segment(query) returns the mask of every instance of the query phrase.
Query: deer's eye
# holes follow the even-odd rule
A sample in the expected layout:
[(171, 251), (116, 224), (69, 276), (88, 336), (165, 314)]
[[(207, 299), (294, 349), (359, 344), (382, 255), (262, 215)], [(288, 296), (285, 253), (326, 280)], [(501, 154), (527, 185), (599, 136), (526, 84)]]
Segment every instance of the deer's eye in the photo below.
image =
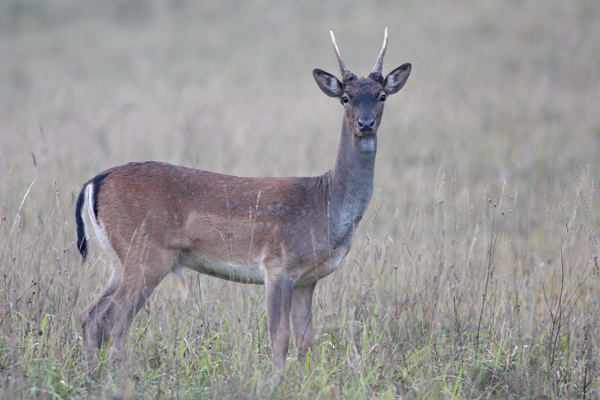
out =
[(344, 95), (341, 100), (343, 104), (347, 104), (349, 101), (349, 100), (348, 96)]
[(382, 102), (385, 102), (387, 97), (385, 96), (387, 95), (383, 94), (381, 95), (379, 100)]

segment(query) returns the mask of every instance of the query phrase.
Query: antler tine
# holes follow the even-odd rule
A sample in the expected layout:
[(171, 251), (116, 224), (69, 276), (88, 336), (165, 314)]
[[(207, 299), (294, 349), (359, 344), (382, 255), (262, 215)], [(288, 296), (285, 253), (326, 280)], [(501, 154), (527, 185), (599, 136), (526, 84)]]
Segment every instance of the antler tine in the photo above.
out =
[(330, 32), (331, 38), (335, 53), (338, 60), (341, 73), (343, 79), (349, 75), (353, 74), (345, 64), (341, 57), (339, 50), (336, 43), (334, 34), (331, 30)]
[(374, 66), (373, 73), (382, 75), (382, 69), (384, 56), (386, 51), (388, 39), (388, 37), (387, 26), (385, 29), (383, 45), (381, 50), (377, 61)]

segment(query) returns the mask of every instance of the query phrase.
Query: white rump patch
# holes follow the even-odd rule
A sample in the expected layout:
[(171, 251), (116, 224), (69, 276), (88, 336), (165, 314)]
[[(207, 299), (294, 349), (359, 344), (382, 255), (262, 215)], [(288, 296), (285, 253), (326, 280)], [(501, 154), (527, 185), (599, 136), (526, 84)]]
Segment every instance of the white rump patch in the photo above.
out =
[[(120, 273), (122, 269), (122, 265), (116, 253), (110, 244), (110, 243), (102, 222), (97, 220), (93, 210), (94, 208), (94, 190), (95, 188), (93, 184), (88, 184), (85, 189), (85, 198), (83, 208), (81, 212), (84, 225), (85, 236), (88, 241), (90, 240), (88, 221), (90, 221), (96, 237), (102, 246), (103, 250), (107, 252), (112, 262), (115, 269), (114, 274)], [(85, 218), (86, 210), (88, 218)]]

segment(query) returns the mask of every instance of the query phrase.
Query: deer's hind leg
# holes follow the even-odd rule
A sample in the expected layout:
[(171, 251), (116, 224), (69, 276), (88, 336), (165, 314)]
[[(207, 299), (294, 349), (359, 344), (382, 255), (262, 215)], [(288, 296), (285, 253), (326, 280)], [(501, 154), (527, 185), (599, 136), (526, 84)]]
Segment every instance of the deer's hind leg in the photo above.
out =
[[(128, 259), (123, 265), (122, 272), (119, 280), (112, 280), (101, 296), (89, 307), (87, 320), (82, 325), (84, 332), (84, 339), (91, 339), (91, 343), (86, 346), (90, 347), (95, 345), (97, 349), (106, 344), (111, 344), (110, 355), (117, 366), (126, 359), (125, 345), (127, 340), (127, 333), (136, 314), (143, 306), (155, 288), (173, 268), (177, 259), (177, 253), (161, 246), (153, 246), (146, 243), (144, 248), (139, 250), (131, 249), (128, 255)], [(95, 366), (97, 350), (92, 354), (91, 367)], [(86, 335), (86, 329), (90, 332)]]
[(112, 265), (113, 273), (106, 288), (103, 291), (98, 298), (93, 301), (82, 313), (80, 317), (82, 333), (88, 368), (91, 372), (96, 366), (98, 359), (98, 352), (102, 345), (109, 341), (110, 332), (105, 332), (102, 327), (98, 322), (100, 317), (112, 301), (112, 297), (120, 285), (122, 277), (122, 267), (119, 259), (115, 257), (117, 259), (112, 261)]

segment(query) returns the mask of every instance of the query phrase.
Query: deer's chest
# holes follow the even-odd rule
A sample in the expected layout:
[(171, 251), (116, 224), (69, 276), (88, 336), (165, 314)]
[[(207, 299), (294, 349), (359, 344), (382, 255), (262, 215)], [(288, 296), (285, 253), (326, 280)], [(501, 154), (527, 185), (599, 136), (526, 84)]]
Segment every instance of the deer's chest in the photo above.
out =
[(337, 270), (342, 263), (350, 248), (350, 245), (336, 248), (331, 250), (331, 253), (323, 257), (322, 261), (316, 265), (307, 268), (305, 272), (300, 277), (297, 282), (296, 286), (299, 287), (313, 283)]

